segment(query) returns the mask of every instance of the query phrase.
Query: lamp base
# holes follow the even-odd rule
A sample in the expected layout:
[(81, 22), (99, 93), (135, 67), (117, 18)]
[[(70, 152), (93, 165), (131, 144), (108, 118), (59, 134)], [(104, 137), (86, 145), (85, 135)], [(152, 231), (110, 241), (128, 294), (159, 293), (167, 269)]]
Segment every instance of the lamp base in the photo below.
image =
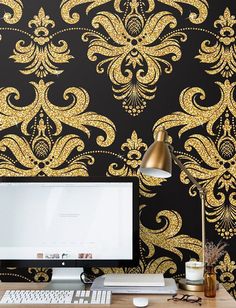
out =
[(178, 283), (179, 283), (179, 288), (184, 290), (196, 292), (200, 292), (204, 291), (203, 279), (202, 281), (197, 281), (197, 282), (186, 280), (185, 278), (181, 278)]

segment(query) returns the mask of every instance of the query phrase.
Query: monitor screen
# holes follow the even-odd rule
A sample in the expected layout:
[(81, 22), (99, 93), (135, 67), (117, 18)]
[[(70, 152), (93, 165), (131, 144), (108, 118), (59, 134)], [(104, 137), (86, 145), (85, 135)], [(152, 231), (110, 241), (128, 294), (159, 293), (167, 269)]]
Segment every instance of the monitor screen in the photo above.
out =
[(122, 178), (116, 179), (107, 177), (99, 178), (84, 177), (82, 178), (6, 178), (0, 184), (0, 194), (1, 198), (0, 207), (1, 222), (0, 227), (0, 266), (6, 266), (83, 266), (127, 266), (137, 263), (138, 225), (137, 178)]

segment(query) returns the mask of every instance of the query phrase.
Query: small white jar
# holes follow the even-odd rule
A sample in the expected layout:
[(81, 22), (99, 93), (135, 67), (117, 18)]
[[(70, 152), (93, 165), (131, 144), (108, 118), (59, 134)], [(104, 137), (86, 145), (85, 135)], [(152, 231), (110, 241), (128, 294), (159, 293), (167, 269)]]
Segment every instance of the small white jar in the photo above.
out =
[(185, 263), (185, 276), (186, 280), (195, 281), (203, 280), (204, 270), (204, 263), (199, 261), (189, 261)]

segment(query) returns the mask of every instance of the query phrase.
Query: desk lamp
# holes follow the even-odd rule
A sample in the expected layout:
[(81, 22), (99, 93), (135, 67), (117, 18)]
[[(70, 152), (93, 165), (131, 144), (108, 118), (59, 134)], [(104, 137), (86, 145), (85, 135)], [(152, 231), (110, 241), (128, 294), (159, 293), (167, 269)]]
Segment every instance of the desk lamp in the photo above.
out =
[[(172, 176), (172, 160), (178, 165), (181, 170), (185, 172), (191, 182), (195, 185), (198, 190), (201, 201), (201, 216), (202, 238), (202, 256), (201, 260), (205, 265), (205, 257), (204, 253), (205, 249), (205, 213), (206, 193), (204, 189), (196, 180), (186, 168), (182, 163), (175, 155), (173, 146), (168, 143), (168, 135), (164, 127), (159, 127), (161, 128), (157, 131), (156, 140), (150, 146), (147, 150), (143, 157), (140, 168), (140, 172), (145, 175), (151, 176), (159, 178), (168, 178)], [(193, 287), (192, 290), (190, 285), (189, 290), (195, 291)], [(186, 285), (182, 287), (188, 289)], [(199, 284), (199, 289), (201, 288)]]

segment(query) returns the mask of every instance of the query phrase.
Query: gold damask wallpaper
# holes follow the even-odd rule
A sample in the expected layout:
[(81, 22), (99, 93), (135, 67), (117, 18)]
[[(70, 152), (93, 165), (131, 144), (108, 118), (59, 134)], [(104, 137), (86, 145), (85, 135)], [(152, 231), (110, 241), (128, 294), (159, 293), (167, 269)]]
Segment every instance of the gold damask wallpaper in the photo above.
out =
[[(184, 273), (184, 262), (193, 257), (198, 258), (201, 251), (200, 205), (196, 190), (184, 173), (174, 166), (174, 176), (168, 180), (155, 179), (137, 174), (143, 153), (152, 142), (159, 127), (164, 126), (169, 132), (175, 152), (188, 169), (207, 191), (206, 223), (207, 239), (216, 242), (222, 239), (228, 243), (227, 252), (216, 267), (218, 277), (230, 294), (236, 298), (236, 255), (234, 247), (236, 240), (236, 102), (235, 96), (236, 54), (236, 36), (235, 1), (191, 0), (0, 0), (0, 176), (86, 176), (90, 175), (125, 176), (129, 175), (138, 176), (140, 180), (140, 265), (134, 269), (93, 269), (95, 274), (103, 271), (148, 272), (164, 272), (166, 276), (181, 277)], [(10, 269), (1, 270), (0, 279), (22, 281), (49, 281), (52, 270), (46, 268)]]

